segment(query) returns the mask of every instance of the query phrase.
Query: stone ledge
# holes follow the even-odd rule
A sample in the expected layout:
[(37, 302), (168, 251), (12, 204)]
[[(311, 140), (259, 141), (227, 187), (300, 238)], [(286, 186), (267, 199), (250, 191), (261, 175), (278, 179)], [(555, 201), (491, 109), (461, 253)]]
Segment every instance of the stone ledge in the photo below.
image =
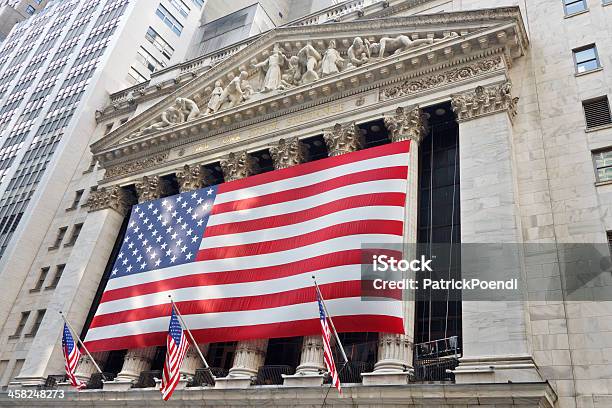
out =
[[(368, 386), (353, 384), (343, 384), (343, 396), (339, 396), (335, 390), (331, 390), (327, 398), (327, 406), (408, 406), (449, 407), (459, 405), (478, 405), (552, 408), (557, 397), (554, 391), (546, 381), (537, 383), (475, 384), (412, 384), (408, 385)], [(147, 406), (182, 407), (192, 404), (196, 401), (198, 406), (255, 406), (278, 407), (305, 407), (320, 406), (328, 390), (329, 386), (315, 387), (257, 386), (246, 389), (221, 389), (215, 388), (205, 389), (199, 388), (176, 391), (167, 403), (162, 400), (158, 391), (151, 389), (145, 390), (135, 389), (119, 392), (113, 392), (98, 390), (88, 390), (67, 394), (61, 403), (61, 407), (108, 407)], [(4, 391), (0, 396), (0, 406), (57, 406), (57, 401), (47, 400), (41, 401), (10, 399)]]

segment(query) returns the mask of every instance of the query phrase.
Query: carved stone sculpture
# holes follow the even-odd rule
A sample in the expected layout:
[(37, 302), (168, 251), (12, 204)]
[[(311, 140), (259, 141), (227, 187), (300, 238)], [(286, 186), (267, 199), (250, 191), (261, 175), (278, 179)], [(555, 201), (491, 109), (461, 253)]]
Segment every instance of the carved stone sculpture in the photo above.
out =
[(282, 81), (282, 88), (288, 88), (292, 86), (296, 86), (300, 84), (301, 78), (301, 74), (299, 64), (299, 59), (297, 56), (293, 56), (288, 59), (288, 69), (281, 75)]
[(420, 144), (421, 141), (427, 130), (427, 119), (424, 113), (418, 107), (410, 108), (398, 107), (393, 115), (383, 117), (386, 128), (389, 132), (392, 142), (397, 142), (407, 140), (412, 140)]
[(458, 95), (453, 95), (451, 102), (452, 108), (460, 121), (469, 120), (478, 117), (502, 111), (507, 111), (512, 119), (517, 113), (517, 108), (518, 98), (512, 96), (511, 91), (512, 85), (510, 80), (500, 84), (486, 87), (479, 86), (473, 91)]
[(260, 69), (265, 72), (265, 76), (261, 92), (268, 92), (276, 90), (282, 87), (282, 67), (289, 62), (285, 55), (282, 52), (278, 44), (275, 44), (272, 54), (264, 61), (257, 64), (252, 65), (253, 68)]
[(301, 77), (301, 84), (306, 84), (311, 83), (319, 79), (319, 76), (317, 72), (318, 66), (322, 58), (319, 52), (313, 47), (310, 41), (298, 52), (298, 60), (300, 69)]
[(180, 192), (183, 192), (195, 190), (204, 187), (205, 183), (204, 170), (201, 165), (190, 165), (192, 166), (186, 164), (183, 168), (183, 170), (176, 173), (177, 178), (180, 188)]
[(88, 211), (93, 212), (108, 209), (112, 209), (123, 215), (127, 214), (128, 211), (135, 199), (135, 198), (131, 196), (127, 190), (117, 186), (113, 186), (106, 188), (100, 188), (97, 190), (92, 192), (89, 197), (87, 203)]
[(221, 96), (223, 93), (223, 84), (221, 80), (217, 80), (215, 83), (215, 87), (213, 90), (207, 106), (206, 114), (211, 114), (216, 112), (219, 110), (221, 103)]
[(322, 62), (322, 75), (323, 77), (331, 75), (337, 73), (339, 73), (342, 68), (345, 61), (341, 56), (339, 52), (336, 48), (336, 41), (332, 39), (329, 43), (328, 47), (323, 57)]
[(183, 121), (187, 122), (192, 120), (196, 118), (200, 115), (200, 110), (196, 103), (193, 100), (185, 98), (177, 98), (176, 103), (182, 114)]
[(150, 133), (170, 127), (179, 124), (183, 122), (183, 114), (176, 106), (171, 106), (164, 111), (163, 111), (159, 119), (155, 121), (149, 125), (141, 129), (136, 135), (141, 135)]
[(220, 97), (220, 107), (230, 109), (238, 105), (249, 98), (253, 92), (252, 88), (248, 82), (248, 73), (245, 71), (241, 71), (240, 75), (232, 79), (223, 91)]
[(365, 43), (360, 37), (356, 37), (353, 41), (352, 45), (348, 49), (347, 54), (350, 66), (354, 67), (358, 67), (368, 62), (370, 58), (370, 44), (366, 39)]
[(139, 203), (143, 202), (157, 199), (163, 196), (169, 192), (169, 187), (167, 182), (158, 176), (144, 176), (140, 182), (135, 183)]
[(224, 176), (225, 183), (227, 182), (244, 178), (254, 173), (255, 164), (251, 157), (248, 155), (246, 151), (236, 153), (232, 152), (224, 159), (220, 163)]
[(290, 139), (280, 139), (277, 145), (270, 148), (269, 150), (273, 160), (275, 169), (281, 169), (297, 165), (305, 161), (306, 151), (305, 146), (296, 138), (292, 138)]
[(363, 136), (359, 128), (353, 122), (345, 124), (336, 124), (332, 129), (325, 131), (323, 135), (329, 152), (329, 156), (336, 156), (355, 151), (362, 147), (363, 143)]

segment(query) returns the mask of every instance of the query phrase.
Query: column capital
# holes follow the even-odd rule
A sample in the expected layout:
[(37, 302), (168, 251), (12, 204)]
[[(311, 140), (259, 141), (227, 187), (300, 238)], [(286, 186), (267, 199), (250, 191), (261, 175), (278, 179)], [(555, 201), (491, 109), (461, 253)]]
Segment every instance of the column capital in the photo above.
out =
[(202, 188), (206, 185), (206, 169), (204, 169), (202, 165), (196, 164), (191, 165), (187, 164), (182, 169), (176, 172), (176, 176), (180, 187), (180, 193), (194, 190)]
[(123, 215), (127, 214), (133, 202), (135, 201), (131, 194), (125, 189), (118, 186), (111, 186), (109, 187), (103, 187), (90, 193), (87, 203), (88, 211), (93, 212), (107, 209), (111, 209)]
[(453, 95), (451, 100), (452, 108), (460, 122), (474, 119), (483, 116), (505, 111), (509, 114), (511, 120), (517, 115), (517, 105), (519, 98), (512, 96), (512, 81), (507, 81), (502, 83), (488, 86), (477, 86), (474, 90), (459, 94)]
[(273, 160), (275, 169), (281, 169), (294, 166), (303, 163), (306, 157), (306, 150), (304, 145), (296, 137), (288, 139), (280, 139), (277, 145), (269, 148), (269, 150)]
[(328, 148), (330, 157), (337, 156), (359, 150), (363, 145), (363, 136), (358, 126), (353, 122), (341, 124), (339, 123), (332, 128), (324, 131), (323, 137)]
[(408, 140), (414, 141), (419, 145), (427, 131), (427, 117), (418, 106), (414, 107), (398, 107), (392, 114), (386, 115), (383, 119), (392, 142), (398, 142)]
[(157, 199), (167, 194), (168, 190), (167, 182), (163, 180), (160, 176), (144, 176), (141, 181), (136, 183), (135, 185), (137, 192), (139, 204), (143, 202)]
[(224, 176), (225, 182), (233, 181), (247, 177), (254, 173), (256, 164), (246, 151), (239, 152), (230, 152), (220, 163)]

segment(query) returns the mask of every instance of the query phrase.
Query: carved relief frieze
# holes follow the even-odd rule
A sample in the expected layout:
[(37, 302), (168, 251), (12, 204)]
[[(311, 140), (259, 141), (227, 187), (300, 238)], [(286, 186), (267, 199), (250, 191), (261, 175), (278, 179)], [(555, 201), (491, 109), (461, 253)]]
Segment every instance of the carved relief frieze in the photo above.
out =
[(164, 152), (148, 157), (131, 161), (107, 168), (104, 178), (105, 180), (143, 171), (160, 164), (166, 161), (169, 153), (168, 152)]
[(112, 186), (110, 187), (103, 187), (96, 190), (91, 193), (86, 204), (89, 212), (93, 212), (108, 209), (112, 209), (123, 215), (127, 214), (128, 211), (135, 199), (135, 198), (131, 196), (127, 190), (117, 186)]
[(473, 119), (482, 116), (502, 111), (507, 111), (512, 120), (517, 114), (517, 105), (519, 98), (512, 96), (512, 84), (510, 80), (500, 84), (485, 87), (481, 86), (476, 87), (473, 91), (457, 95), (452, 95), (451, 101), (453, 110), (456, 114), (459, 121), (464, 121)]
[(420, 108), (416, 107), (410, 108), (398, 107), (393, 114), (384, 116), (384, 122), (386, 127), (389, 132), (390, 137), (393, 142), (397, 142), (407, 140), (412, 140), (419, 144), (427, 131), (427, 118)]
[(500, 56), (493, 57), (478, 61), (471, 64), (415, 79), (408, 80), (392, 86), (381, 89), (380, 96), (381, 100), (386, 100), (410, 95), (439, 87), (445, 85), (473, 78), (479, 75), (491, 72), (503, 68), (503, 58)]
[(363, 135), (360, 129), (354, 122), (343, 124), (337, 124), (331, 129), (324, 131), (323, 136), (328, 149), (329, 156), (336, 156), (355, 151), (360, 149), (363, 145)]

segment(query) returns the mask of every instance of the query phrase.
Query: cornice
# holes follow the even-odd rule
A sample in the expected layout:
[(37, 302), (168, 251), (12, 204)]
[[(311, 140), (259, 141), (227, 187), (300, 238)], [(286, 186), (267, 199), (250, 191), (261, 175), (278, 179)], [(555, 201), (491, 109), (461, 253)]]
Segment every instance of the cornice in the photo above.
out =
[[(485, 46), (497, 45), (514, 48), (515, 56), (523, 51), (516, 48), (523, 42), (518, 38), (524, 30), (518, 8), (503, 8), (480, 11), (471, 11), (422, 16), (398, 17), (380, 20), (368, 20), (327, 24), (320, 26), (290, 27), (280, 27), (262, 36), (257, 40), (218, 64), (201, 76), (186, 83), (137, 117), (130, 121), (92, 145), (92, 149), (97, 156), (109, 148), (112, 141), (125, 139), (125, 135), (136, 132), (143, 123), (149, 122), (161, 113), (162, 109), (170, 105), (179, 96), (191, 97), (200, 104), (208, 89), (213, 85), (214, 81), (245, 68), (247, 63), (255, 57), (252, 52), (266, 53), (268, 48), (275, 42), (279, 42), (284, 46), (290, 46), (306, 34), (316, 42), (318, 36), (322, 38), (335, 38), (342, 33), (356, 35), (360, 31), (368, 33), (381, 32), (416, 32), (420, 30), (445, 32), (456, 28), (448, 24), (466, 27), (475, 23), (495, 24), (504, 20), (511, 20), (506, 28), (508, 32), (497, 39), (491, 38)], [(478, 41), (471, 33), (449, 41), (458, 43), (469, 39)], [(443, 43), (439, 43), (427, 49), (438, 50), (443, 47)], [(508, 35), (512, 33), (519, 34), (507, 44)], [(282, 93), (276, 96), (281, 99), (280, 106), (285, 103), (280, 97), (285, 95)], [(233, 112), (223, 112), (226, 117)], [(395, 60), (388, 56), (385, 60)], [(334, 36), (325, 35), (334, 32)], [(111, 160), (115, 158), (109, 157), (105, 160)], [(480, 21), (488, 18), (488, 22)], [(432, 27), (438, 23), (440, 27)], [(484, 28), (483, 32), (490, 31)], [(222, 123), (227, 124), (227, 119)], [(356, 74), (359, 70), (353, 70)]]

